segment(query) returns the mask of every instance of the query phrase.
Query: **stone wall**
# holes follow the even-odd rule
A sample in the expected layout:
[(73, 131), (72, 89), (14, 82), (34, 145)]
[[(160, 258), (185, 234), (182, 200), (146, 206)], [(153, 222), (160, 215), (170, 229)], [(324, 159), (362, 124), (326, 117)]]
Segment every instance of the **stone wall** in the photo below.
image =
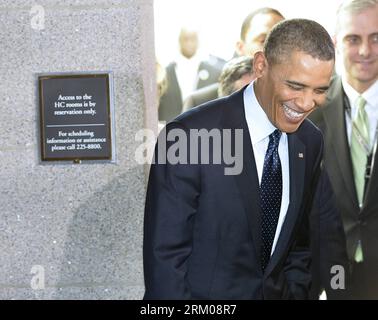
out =
[[(157, 121), (156, 102), (153, 21), (153, 0), (69, 0), (65, 1), (43, 0), (37, 2), (22, 0), (2, 0), (0, 6), (0, 72), (1, 76), (0, 91), (1, 102), (0, 153), (0, 299), (141, 299), (144, 293), (142, 260), (143, 212), (145, 192), (145, 168), (134, 161), (134, 153), (138, 145), (134, 138), (137, 131), (145, 127), (156, 130), (154, 125)], [(84, 163), (80, 164), (40, 163), (39, 113), (36, 74), (50, 72), (113, 71), (115, 96), (115, 132), (117, 160), (115, 164)]]

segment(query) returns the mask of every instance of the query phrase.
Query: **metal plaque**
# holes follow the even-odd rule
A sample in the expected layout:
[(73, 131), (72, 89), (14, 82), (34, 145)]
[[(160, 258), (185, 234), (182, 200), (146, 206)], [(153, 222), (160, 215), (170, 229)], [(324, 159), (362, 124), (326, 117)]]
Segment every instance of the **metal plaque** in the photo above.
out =
[(72, 161), (79, 163), (83, 160), (114, 160), (113, 125), (113, 90), (111, 73), (94, 73), (60, 74), (47, 74), (38, 76), (40, 105), (41, 153), (41, 161)]

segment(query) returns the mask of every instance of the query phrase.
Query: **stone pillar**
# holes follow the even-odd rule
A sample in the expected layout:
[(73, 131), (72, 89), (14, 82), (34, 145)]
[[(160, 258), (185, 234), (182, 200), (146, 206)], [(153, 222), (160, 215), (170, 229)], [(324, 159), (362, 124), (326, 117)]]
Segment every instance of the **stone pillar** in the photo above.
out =
[[(0, 68), (1, 72), (0, 93), (1, 100), (0, 159), (0, 299), (141, 299), (144, 293), (142, 256), (143, 216), (145, 190), (145, 168), (134, 161), (134, 153), (138, 145), (134, 138), (137, 131), (145, 127), (156, 130), (157, 119), (153, 22), (153, 0), (41, 0), (30, 5), (24, 0), (3, 0), (0, 5)], [(116, 164), (40, 164), (39, 112), (36, 73), (67, 72), (73, 71), (114, 71)]]

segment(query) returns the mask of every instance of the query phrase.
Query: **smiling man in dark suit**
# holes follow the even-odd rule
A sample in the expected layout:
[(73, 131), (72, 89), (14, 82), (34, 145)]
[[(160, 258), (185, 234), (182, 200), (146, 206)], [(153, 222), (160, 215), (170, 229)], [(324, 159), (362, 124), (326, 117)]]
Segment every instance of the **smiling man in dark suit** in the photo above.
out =
[[(275, 26), (269, 35), (263, 50), (254, 55), (253, 67), (256, 80), (230, 96), (213, 101), (187, 112), (168, 124), (160, 136), (155, 151), (155, 162), (151, 167), (145, 209), (144, 250), (145, 299), (307, 299), (311, 280), (308, 222), (310, 209), (320, 170), (323, 144), (320, 131), (305, 119), (316, 107), (324, 102), (334, 65), (334, 50), (332, 41), (324, 28), (314, 21), (303, 19), (285, 20)], [(231, 151), (235, 161), (242, 164), (241, 170), (231, 170), (227, 151)], [(212, 137), (206, 143), (200, 133), (200, 143), (193, 143), (198, 132), (208, 132)], [(172, 161), (177, 150), (181, 161)], [(207, 162), (193, 161), (204, 156)]]

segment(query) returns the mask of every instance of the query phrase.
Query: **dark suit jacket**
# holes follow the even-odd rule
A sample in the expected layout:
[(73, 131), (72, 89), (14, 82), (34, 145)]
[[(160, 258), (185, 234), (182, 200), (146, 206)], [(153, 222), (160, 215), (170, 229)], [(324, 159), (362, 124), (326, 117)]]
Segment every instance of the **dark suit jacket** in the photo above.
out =
[(323, 133), (325, 142), (324, 159), (324, 165), (328, 173), (333, 189), (335, 193), (337, 206), (342, 218), (347, 241), (347, 248), (349, 259), (354, 261), (354, 255), (358, 240), (362, 240), (362, 245), (364, 256), (364, 263), (369, 267), (364, 272), (372, 287), (375, 281), (375, 294), (377, 297), (378, 289), (378, 194), (378, 158), (376, 157), (372, 176), (367, 187), (366, 199), (362, 208), (359, 208), (356, 192), (353, 175), (352, 163), (346, 129), (345, 108), (343, 102), (343, 91), (340, 77), (335, 77), (329, 92), (327, 103), (321, 108), (313, 112), (310, 117)]
[(219, 83), (216, 83), (212, 84), (202, 88), (195, 91), (186, 98), (183, 105), (183, 110), (184, 112), (192, 108), (200, 105), (204, 103), (218, 98), (218, 91)]
[[(336, 200), (327, 173), (323, 167), (317, 187), (310, 218), (312, 264), (312, 283), (311, 298), (318, 300), (321, 292), (324, 288), (326, 292), (328, 300), (337, 299), (343, 299), (344, 289), (337, 286), (332, 288), (332, 278), (336, 276), (339, 277), (339, 266), (344, 267), (345, 285), (349, 280), (349, 264), (346, 247), (346, 239), (340, 214), (336, 205)], [(338, 269), (333, 269), (335, 265)]]
[[(186, 112), (167, 126), (167, 133), (178, 128), (187, 132), (191, 129), (232, 129), (233, 134), (237, 128), (243, 131), (243, 152), (235, 154), (243, 163), (243, 171), (237, 175), (224, 175), (224, 169), (227, 165), (223, 162), (219, 164), (155, 164), (151, 166), (145, 209), (144, 242), (144, 255), (145, 299), (307, 299), (311, 279), (309, 269), (310, 259), (308, 229), (308, 217), (318, 175), (322, 153), (322, 138), (320, 132), (306, 119), (296, 133), (288, 135), (290, 175), (290, 203), (277, 245), (265, 272), (262, 272), (260, 260), (261, 238), (261, 214), (259, 202), (259, 185), (254, 156), (244, 111), (243, 89), (227, 97), (218, 99)], [(165, 151), (157, 146), (155, 155)], [(173, 142), (168, 141), (167, 146), (168, 151)], [(160, 138), (165, 142), (164, 133)]]
[[(175, 69), (177, 64), (173, 62), (168, 65), (166, 69), (167, 85), (167, 89), (160, 99), (159, 108), (159, 121), (169, 121), (173, 119), (180, 114), (183, 110), (183, 99), (181, 94), (181, 90), (177, 78)], [(216, 57), (210, 56), (210, 60), (201, 62), (198, 70), (198, 74), (205, 72), (208, 76), (207, 79), (202, 79), (198, 76), (198, 81), (195, 89), (199, 89), (214, 83), (218, 82), (219, 77), (221, 73), (225, 61), (221, 59)]]

